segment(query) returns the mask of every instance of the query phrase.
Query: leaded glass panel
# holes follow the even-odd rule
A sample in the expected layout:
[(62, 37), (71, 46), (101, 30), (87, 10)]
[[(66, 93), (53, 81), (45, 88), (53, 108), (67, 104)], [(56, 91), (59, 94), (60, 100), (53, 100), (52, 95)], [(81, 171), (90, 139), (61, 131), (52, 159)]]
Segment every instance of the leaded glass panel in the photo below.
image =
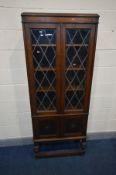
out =
[(86, 72), (86, 68), (88, 53), (88, 47), (90, 35), (90, 30), (88, 29), (66, 29), (66, 51), (65, 56), (66, 54), (66, 61), (65, 59), (66, 64), (65, 75), (65, 108), (66, 110), (71, 109), (71, 110), (82, 109), (84, 104), (85, 88)]
[(36, 91), (36, 97), (37, 109), (40, 111), (56, 110), (56, 30), (54, 29), (32, 29), (31, 31), (32, 47), (32, 51), (34, 70), (34, 75)]

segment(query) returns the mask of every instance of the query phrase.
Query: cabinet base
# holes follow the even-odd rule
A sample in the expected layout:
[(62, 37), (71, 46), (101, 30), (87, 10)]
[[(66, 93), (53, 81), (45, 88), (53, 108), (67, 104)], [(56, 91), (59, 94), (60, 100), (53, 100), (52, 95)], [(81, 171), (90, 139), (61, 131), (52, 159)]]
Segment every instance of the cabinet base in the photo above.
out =
[[(36, 158), (47, 157), (63, 156), (79, 155), (83, 155), (85, 153), (86, 149), (86, 141), (82, 139), (80, 140), (76, 140), (72, 142), (75, 142), (75, 145), (78, 141), (78, 146), (79, 144), (78, 148), (75, 148), (75, 147), (72, 149), (73, 148), (69, 149), (70, 148), (66, 149), (54, 150), (55, 149), (51, 150), (47, 150), (41, 151), (41, 145), (38, 141), (38, 144), (37, 141), (34, 145), (34, 149), (35, 155)], [(45, 142), (44, 146), (48, 147), (47, 146), (50, 142), (46, 143)], [(65, 143), (64, 141), (63, 143)], [(55, 144), (57, 144), (56, 142)]]

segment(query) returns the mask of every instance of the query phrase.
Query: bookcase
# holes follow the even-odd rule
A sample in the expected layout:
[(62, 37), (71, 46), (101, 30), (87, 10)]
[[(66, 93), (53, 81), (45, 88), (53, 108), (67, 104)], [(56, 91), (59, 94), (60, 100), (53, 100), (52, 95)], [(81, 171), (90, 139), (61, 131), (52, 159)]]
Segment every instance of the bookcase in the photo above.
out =
[[(99, 15), (95, 14), (68, 14), (38, 13), (22, 13), (23, 32), (25, 49), (28, 80), (31, 110), (33, 131), (33, 136), (35, 156), (37, 157), (46, 156), (69, 155), (81, 154), (85, 152), (86, 144), (86, 136), (87, 124), (89, 109), (91, 87), (96, 43), (98, 19), (99, 21)], [(72, 142), (78, 145), (71, 149), (67, 147), (64, 149), (54, 149), (54, 145), (62, 145), (58, 147), (62, 147), (65, 142), (69, 146)], [(51, 144), (51, 149), (42, 149), (43, 145), (49, 148)]]

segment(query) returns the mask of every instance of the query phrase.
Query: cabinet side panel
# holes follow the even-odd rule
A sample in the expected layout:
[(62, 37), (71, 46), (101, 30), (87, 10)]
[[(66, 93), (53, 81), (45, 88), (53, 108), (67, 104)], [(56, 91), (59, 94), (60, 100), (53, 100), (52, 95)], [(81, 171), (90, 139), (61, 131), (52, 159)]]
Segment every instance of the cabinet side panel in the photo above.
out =
[(86, 85), (86, 89), (85, 92), (86, 90), (85, 101), (85, 109), (84, 107), (85, 111), (83, 111), (88, 113), (89, 109), (90, 99), (91, 87), (92, 83), (93, 71), (94, 67), (95, 51), (96, 47), (97, 31), (97, 23), (95, 26), (94, 24), (91, 31), (90, 42), (89, 53), (89, 57), (87, 65), (87, 78), (86, 83), (87, 81)]
[(23, 31), (24, 41), (25, 51), (26, 61), (27, 73), (28, 81), (29, 89), (30, 103), (31, 109), (31, 113), (33, 116), (36, 110), (36, 105), (35, 98), (34, 93), (35, 95), (35, 89), (33, 76), (32, 76), (34, 71), (33, 68), (32, 57), (32, 53), (30, 47), (31, 49), (31, 41), (29, 28), (29, 24), (27, 24), (23, 23)]

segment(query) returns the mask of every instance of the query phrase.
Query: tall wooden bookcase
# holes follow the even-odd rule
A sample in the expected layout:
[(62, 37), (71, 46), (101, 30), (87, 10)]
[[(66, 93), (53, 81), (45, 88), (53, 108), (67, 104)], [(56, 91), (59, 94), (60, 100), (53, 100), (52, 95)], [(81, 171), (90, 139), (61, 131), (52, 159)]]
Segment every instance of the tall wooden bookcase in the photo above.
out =
[[(22, 13), (22, 18), (24, 39), (26, 58), (27, 71), (29, 88), (30, 100), (32, 119), (33, 133), (34, 149), (36, 157), (46, 156), (65, 155), (77, 154), (85, 152), (86, 134), (88, 115), (89, 109), (90, 95), (92, 80), (93, 69), (95, 50), (96, 46), (97, 28), (98, 23), (99, 15), (95, 14), (72, 14), (26, 13)], [(63, 149), (58, 149), (54, 150), (54, 144), (64, 144), (65, 141), (68, 145), (72, 142), (76, 143), (78, 148), (70, 149), (69, 148)], [(43, 145), (49, 148), (51, 144), (51, 150), (47, 151), (41, 149)]]

